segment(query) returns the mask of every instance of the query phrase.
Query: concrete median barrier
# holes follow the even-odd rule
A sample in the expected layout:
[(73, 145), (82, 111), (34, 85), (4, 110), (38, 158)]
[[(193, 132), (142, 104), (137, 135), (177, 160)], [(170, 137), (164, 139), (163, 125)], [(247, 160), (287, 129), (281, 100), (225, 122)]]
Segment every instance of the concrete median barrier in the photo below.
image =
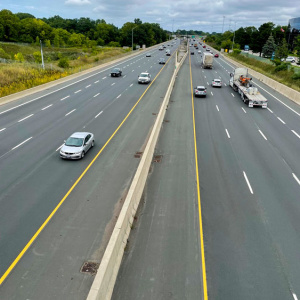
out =
[(152, 160), (156, 143), (157, 142), (160, 131), (175, 80), (177, 74), (187, 55), (187, 52), (180, 63), (175, 65), (175, 69), (165, 96), (145, 149), (136, 173), (131, 184), (129, 191), (125, 200), (120, 214), (99, 267), (93, 283), (87, 298), (87, 300), (106, 300), (111, 299), (112, 293), (120, 266), (124, 251), (131, 228), (132, 223), (141, 198), (148, 175)]

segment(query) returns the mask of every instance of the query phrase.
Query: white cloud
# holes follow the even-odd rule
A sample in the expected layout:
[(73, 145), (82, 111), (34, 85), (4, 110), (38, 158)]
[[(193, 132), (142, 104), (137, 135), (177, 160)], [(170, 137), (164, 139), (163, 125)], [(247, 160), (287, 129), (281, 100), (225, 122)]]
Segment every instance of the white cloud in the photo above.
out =
[(68, 5), (79, 5), (77, 6), (83, 5), (90, 4), (92, 3), (88, 0), (69, 0), (65, 1), (65, 4)]

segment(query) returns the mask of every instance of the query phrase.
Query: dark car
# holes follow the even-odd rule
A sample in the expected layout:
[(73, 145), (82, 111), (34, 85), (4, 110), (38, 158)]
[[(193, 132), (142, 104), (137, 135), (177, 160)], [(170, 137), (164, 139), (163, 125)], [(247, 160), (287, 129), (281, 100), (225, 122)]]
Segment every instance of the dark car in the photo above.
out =
[(122, 75), (122, 70), (119, 68), (114, 68), (111, 72), (111, 77), (118, 77)]
[(214, 56), (215, 57), (219, 57), (219, 54), (216, 53)]
[(159, 60), (159, 64), (165, 64), (165, 59), (164, 58), (160, 58)]
[(189, 54), (194, 55), (194, 51), (190, 51), (192, 52)]
[(203, 47), (204, 48), (206, 48), (205, 44)]

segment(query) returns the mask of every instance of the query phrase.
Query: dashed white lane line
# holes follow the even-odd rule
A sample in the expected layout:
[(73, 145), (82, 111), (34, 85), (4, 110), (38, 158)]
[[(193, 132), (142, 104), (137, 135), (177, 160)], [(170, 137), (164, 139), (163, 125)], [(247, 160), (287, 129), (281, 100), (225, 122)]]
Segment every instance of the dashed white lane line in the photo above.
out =
[(52, 106), (54, 104), (51, 104), (41, 109), (42, 110), (44, 110)]
[(95, 118), (96, 118), (104, 112), (102, 111), (96, 115)]
[(101, 94), (99, 93), (96, 94), (92, 97), (96, 97)]
[(103, 80), (107, 78), (107, 76), (106, 76), (102, 78)]
[(13, 150), (17, 148), (25, 143), (31, 139), (33, 138), (31, 137), (27, 139), (16, 146), (11, 149)]
[(81, 90), (77, 90), (79, 91), (75, 91), (74, 94), (81, 92)]
[(0, 128), (0, 132), (6, 130), (6, 128), (2, 128), (1, 130)]
[(77, 110), (75, 109), (71, 110), (73, 111), (68, 112), (65, 116), (67, 116), (73, 112)]
[(208, 85), (209, 85), (208, 81), (207, 84)]
[(284, 124), (286, 124), (281, 118), (277, 117), (278, 120)]
[(124, 78), (128, 75), (124, 75), (123, 78)]
[(121, 97), (121, 94), (117, 96), (117, 99)]
[(24, 120), (29, 118), (35, 114), (30, 114), (32, 115), (29, 115), (24, 118), (19, 120), (18, 122), (20, 122), (24, 121)]
[(98, 83), (100, 81), (98, 80), (93, 83)]
[(134, 70), (131, 71), (134, 72)]
[(235, 97), (233, 93), (230, 94), (234, 97)]
[(300, 181), (294, 173), (292, 173), (292, 174), (294, 178), (297, 182), (300, 186)]
[(62, 101), (70, 97), (70, 95), (69, 95), (65, 97), (61, 99), (59, 100)]
[(111, 86), (115, 85), (115, 83), (112, 83)]
[(228, 137), (229, 139), (230, 137), (229, 133), (227, 129), (225, 129), (226, 133)]
[(213, 96), (213, 92), (211, 92), (212, 97)]
[(203, 77), (206, 78), (206, 76)]
[(294, 300), (298, 300), (297, 296), (294, 292), (293, 295)]
[(88, 88), (92, 85), (90, 84), (85, 87)]
[(225, 84), (224, 82), (224, 86), (227, 86), (226, 82)]
[(267, 107), (268, 111), (271, 111), (269, 112), (273, 113), (273, 111)]
[(245, 109), (242, 107), (242, 110), (245, 112), (243, 113), (247, 113)]
[(300, 137), (300, 136), (296, 131), (292, 130), (291, 130), (299, 139)]
[(259, 130), (260, 134), (262, 135), (265, 140), (267, 140), (266, 136), (263, 134), (261, 130)]
[(127, 68), (129, 65), (128, 63)]
[(132, 84), (129, 86), (132, 87), (134, 85)]
[(219, 111), (218, 105), (216, 105), (217, 110)]
[(248, 186), (251, 193), (252, 195), (253, 193), (253, 191), (247, 176), (245, 172), (243, 170), (244, 177), (246, 181)]

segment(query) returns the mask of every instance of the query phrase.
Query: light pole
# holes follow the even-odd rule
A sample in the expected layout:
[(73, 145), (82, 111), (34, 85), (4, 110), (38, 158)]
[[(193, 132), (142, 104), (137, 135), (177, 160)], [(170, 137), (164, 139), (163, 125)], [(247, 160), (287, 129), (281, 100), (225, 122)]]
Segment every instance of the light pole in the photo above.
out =
[(133, 50), (133, 30), (139, 26), (134, 26), (136, 27), (132, 28), (132, 52)]
[(234, 41), (235, 37), (236, 25), (237, 22), (235, 22), (234, 34), (233, 38), (232, 49), (233, 51)]
[(44, 65), (43, 51), (42, 48), (42, 41), (40, 40), (41, 51), (42, 65), (43, 70), (45, 68)]

